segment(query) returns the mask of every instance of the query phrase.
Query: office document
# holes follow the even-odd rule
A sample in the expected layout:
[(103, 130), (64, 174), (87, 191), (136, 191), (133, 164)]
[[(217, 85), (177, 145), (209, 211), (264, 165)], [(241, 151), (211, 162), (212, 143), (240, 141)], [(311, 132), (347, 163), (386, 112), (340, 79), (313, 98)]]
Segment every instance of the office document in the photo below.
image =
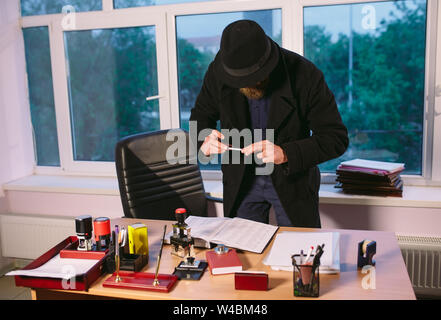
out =
[[(185, 221), (191, 229), (191, 235), (195, 240), (195, 246), (210, 248), (210, 243), (219, 244), (223, 244), (229, 247), (261, 254), (277, 230), (277, 226), (270, 225), (240, 218), (214, 217), (209, 217), (189, 216)], [(171, 231), (166, 238), (166, 242), (170, 244)]]
[(86, 274), (93, 266), (97, 264), (98, 260), (94, 259), (82, 259), (60, 258), (60, 253), (39, 267), (34, 269), (25, 270), (21, 270), (11, 271), (5, 275), (12, 276), (16, 275), (20, 276), (41, 277), (52, 278), (65, 279), (67, 280), (73, 277), (80, 275)]
[(291, 256), (295, 254), (300, 254), (301, 250), (306, 254), (311, 246), (314, 246), (314, 253), (317, 245), (325, 244), (323, 254), (321, 258), (321, 264), (319, 268), (321, 273), (338, 273), (340, 270), (340, 249), (339, 242), (340, 234), (337, 232), (292, 232), (286, 231), (278, 234), (275, 239), (271, 249), (263, 261), (264, 264), (269, 266), (274, 270), (279, 270), (292, 271), (293, 269)]

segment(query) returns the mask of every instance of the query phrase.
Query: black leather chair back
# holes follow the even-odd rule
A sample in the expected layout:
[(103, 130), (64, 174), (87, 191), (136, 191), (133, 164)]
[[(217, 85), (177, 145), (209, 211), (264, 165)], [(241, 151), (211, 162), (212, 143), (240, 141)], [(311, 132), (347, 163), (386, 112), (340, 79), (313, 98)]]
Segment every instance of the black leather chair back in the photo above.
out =
[[(207, 206), (204, 188), (199, 168), (196, 162), (196, 151), (189, 153), (189, 136), (186, 131), (179, 129), (171, 129), (133, 135), (122, 139), (117, 143), (115, 161), (121, 198), (125, 217), (170, 220), (175, 220), (175, 208), (186, 208), (188, 213), (192, 215), (207, 216)], [(177, 148), (178, 141), (185, 142), (185, 151), (179, 155)], [(172, 155), (171, 161), (180, 163), (172, 164), (166, 159)], [(175, 140), (167, 141), (167, 133)]]

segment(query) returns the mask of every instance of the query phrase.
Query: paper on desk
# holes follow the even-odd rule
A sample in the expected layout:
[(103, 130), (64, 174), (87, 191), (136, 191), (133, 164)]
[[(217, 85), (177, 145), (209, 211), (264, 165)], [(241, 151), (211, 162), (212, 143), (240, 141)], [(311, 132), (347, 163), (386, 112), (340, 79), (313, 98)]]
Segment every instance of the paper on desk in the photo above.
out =
[[(232, 218), (218, 217), (208, 217), (190, 216), (184, 221), (191, 229), (191, 236), (194, 238), (196, 247), (201, 247), (210, 248), (210, 244), (211, 240), (215, 235), (221, 227), (223, 223), (227, 220)], [(174, 231), (171, 231), (166, 234), (164, 241), (165, 243), (170, 244), (170, 239)]]
[(231, 218), (219, 217), (209, 217), (189, 216), (185, 221), (191, 228), (191, 232), (193, 236), (209, 241), (218, 233), (222, 226), (227, 220), (231, 220)]
[(94, 259), (76, 259), (60, 258), (59, 254), (54, 257), (38, 268), (26, 270), (19, 270), (11, 271), (5, 275), (16, 276), (14, 275), (23, 276), (42, 277), (53, 278), (65, 279), (67, 280), (78, 275), (81, 275), (86, 273), (96, 264), (98, 260)]
[(278, 228), (277, 226), (257, 222), (245, 219), (235, 217), (235, 218), (226, 221), (218, 231), (212, 241), (216, 243), (223, 243), (227, 246), (240, 249), (258, 253), (261, 253), (265, 248)]
[[(209, 217), (189, 216), (185, 221), (191, 229), (191, 234), (195, 241), (195, 246), (201, 246), (210, 248), (209, 243), (223, 244), (230, 247), (258, 253), (262, 252), (278, 228), (277, 226), (270, 225), (236, 217), (232, 219), (225, 217)], [(170, 243), (170, 239), (172, 232), (166, 235), (166, 243)], [(204, 240), (207, 244), (198, 245), (197, 240), (200, 239)]]
[(272, 247), (270, 251), (264, 259), (263, 263), (270, 266), (275, 270), (279, 270), (292, 271), (293, 269), (291, 256), (294, 254), (299, 254), (302, 249), (306, 257), (308, 250), (311, 246), (314, 246), (314, 252), (317, 245), (325, 244), (323, 255), (320, 260), (321, 264), (319, 269), (321, 273), (338, 273), (340, 269), (339, 240), (339, 232), (295, 232), (285, 231), (278, 234), (275, 239)]

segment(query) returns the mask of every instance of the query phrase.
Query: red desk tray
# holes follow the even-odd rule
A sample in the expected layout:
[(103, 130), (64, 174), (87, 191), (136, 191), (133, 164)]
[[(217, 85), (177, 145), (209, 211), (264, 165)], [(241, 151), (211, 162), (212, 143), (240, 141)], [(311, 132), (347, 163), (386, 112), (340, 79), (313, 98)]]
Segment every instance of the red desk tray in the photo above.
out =
[[(87, 273), (75, 276), (75, 286), (63, 286), (63, 279), (59, 278), (34, 277), (28, 276), (15, 276), (15, 282), (16, 286), (20, 286), (34, 288), (42, 288), (81, 291), (87, 291), (91, 284), (101, 276), (103, 269), (103, 263), (105, 259), (105, 255), (101, 255), (95, 258), (91, 257), (90, 259), (97, 259), (96, 263)], [(22, 269), (25, 270), (34, 269), (41, 266), (57, 255), (64, 249), (77, 245), (78, 240), (76, 236), (70, 236), (33, 261)]]
[(174, 275), (162, 274), (158, 274), (159, 285), (155, 286), (153, 285), (153, 281), (155, 277), (154, 273), (120, 271), (119, 275), (121, 279), (121, 282), (115, 282), (116, 272), (103, 283), (103, 287), (126, 289), (145, 290), (152, 291), (165, 292), (169, 292), (173, 287), (177, 281), (178, 277)]
[(99, 260), (103, 258), (109, 251), (107, 248), (105, 251), (83, 251), (77, 250), (78, 246), (78, 241), (76, 241), (69, 244), (63, 249), (60, 252), (60, 258), (82, 259), (94, 259)]

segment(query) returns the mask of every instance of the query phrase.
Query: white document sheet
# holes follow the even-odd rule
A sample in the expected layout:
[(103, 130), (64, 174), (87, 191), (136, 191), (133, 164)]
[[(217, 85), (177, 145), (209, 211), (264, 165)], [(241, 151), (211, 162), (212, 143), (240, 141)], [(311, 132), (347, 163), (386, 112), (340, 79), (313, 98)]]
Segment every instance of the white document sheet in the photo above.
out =
[(399, 169), (404, 168), (405, 163), (396, 163), (388, 162), (376, 161), (360, 159), (356, 159), (352, 160), (341, 162), (342, 165), (357, 167), (363, 168), (367, 168), (381, 170), (394, 171)]
[[(200, 246), (210, 248), (209, 243), (221, 244), (234, 248), (258, 253), (262, 252), (278, 228), (277, 226), (270, 225), (249, 220), (240, 218), (212, 217), (189, 216), (185, 221), (191, 229), (191, 235), (195, 240), (195, 246)], [(173, 232), (169, 232), (166, 237), (165, 243), (170, 243), (170, 238)], [(203, 239), (206, 243), (201, 242), (197, 239)]]
[(231, 218), (217, 217), (207, 217), (189, 216), (185, 221), (191, 228), (191, 232), (192, 236), (200, 238), (207, 241), (211, 241), (219, 231), (222, 227), (225, 222), (232, 219)]
[(262, 252), (278, 228), (277, 226), (270, 225), (236, 217), (225, 222), (213, 238), (212, 242), (219, 243), (223, 243), (227, 246), (240, 249), (258, 253)]
[(281, 270), (292, 271), (293, 269), (291, 256), (295, 254), (299, 254), (302, 249), (306, 258), (310, 246), (314, 246), (314, 252), (317, 245), (325, 244), (323, 254), (320, 260), (320, 272), (325, 273), (338, 273), (340, 269), (339, 238), (339, 232), (294, 232), (286, 231), (278, 234), (275, 239), (272, 248), (265, 258), (263, 262), (265, 265), (269, 265), (273, 270)]
[(16, 275), (23, 276), (41, 277), (54, 278), (65, 279), (67, 280), (75, 276), (84, 274), (92, 268), (99, 260), (93, 259), (78, 259), (60, 258), (59, 254), (54, 257), (41, 266), (37, 268), (28, 270), (18, 270), (12, 271), (6, 274), (12, 276)]

